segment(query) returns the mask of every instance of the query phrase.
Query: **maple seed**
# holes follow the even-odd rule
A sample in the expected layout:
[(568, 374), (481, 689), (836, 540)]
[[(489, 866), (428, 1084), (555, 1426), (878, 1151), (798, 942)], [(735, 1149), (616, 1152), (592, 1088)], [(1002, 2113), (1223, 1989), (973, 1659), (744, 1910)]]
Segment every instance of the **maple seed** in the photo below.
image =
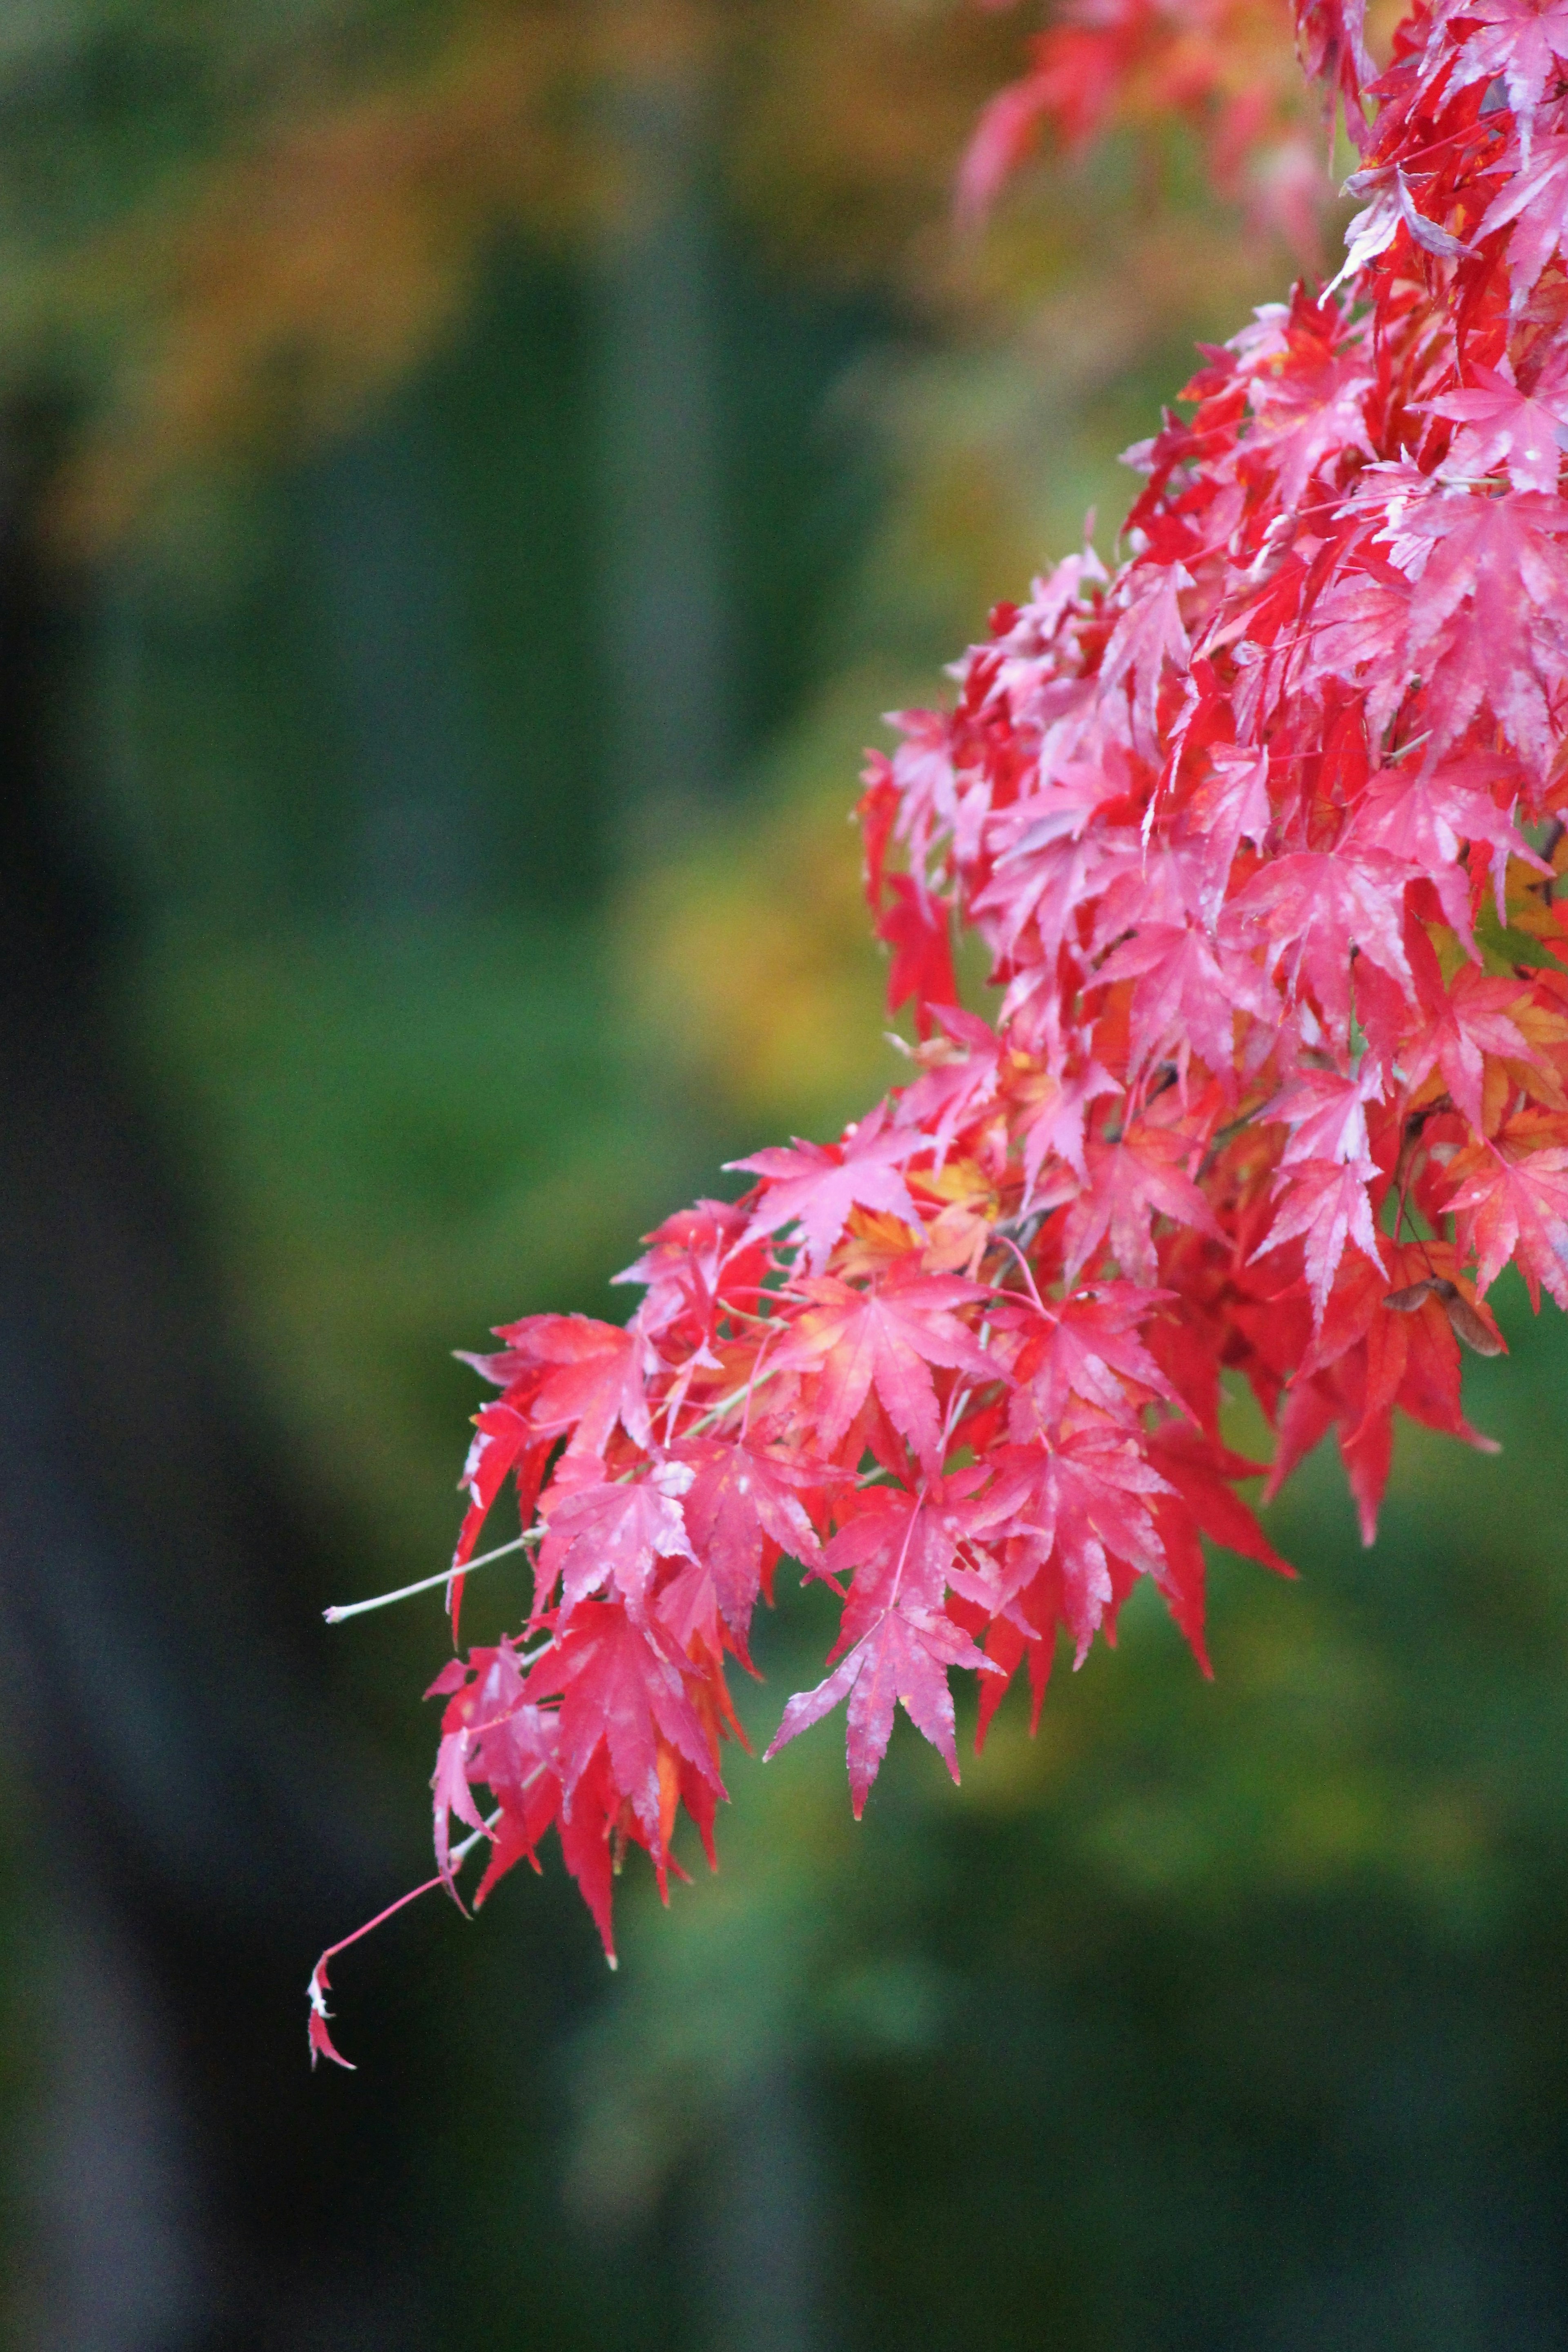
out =
[(1494, 1357), (1505, 1350), (1500, 1338), (1463, 1296), (1455, 1284), (1445, 1277), (1432, 1276), (1387, 1295), (1384, 1303), (1390, 1309), (1404, 1314), (1415, 1313), (1429, 1297), (1440, 1303), (1456, 1335), (1469, 1350), (1485, 1357)]

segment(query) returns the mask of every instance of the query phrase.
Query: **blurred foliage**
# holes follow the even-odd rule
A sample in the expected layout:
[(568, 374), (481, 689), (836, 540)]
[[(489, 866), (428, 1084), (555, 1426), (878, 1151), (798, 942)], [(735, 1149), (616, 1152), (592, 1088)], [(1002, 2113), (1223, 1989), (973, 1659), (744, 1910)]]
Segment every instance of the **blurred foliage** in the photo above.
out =
[[(1, 376), (54, 369), (83, 407), (88, 429), (61, 493), (61, 526), (74, 541), (100, 547), (189, 487), (193, 469), (277, 457), (344, 425), (434, 346), (472, 302), (500, 234), (509, 229), (577, 249), (656, 214), (671, 197), (657, 110), (672, 97), (697, 107), (718, 198), (788, 268), (816, 282), (886, 288), (924, 317), (1024, 341), (1040, 393), (1085, 396), (1204, 316), (1228, 320), (1267, 252), (1203, 198), (1192, 142), (1162, 125), (1101, 164), (1041, 175), (984, 248), (951, 230), (949, 189), (978, 105), (1018, 61), (1017, 24), (948, 0), (299, 0), (279, 11), (61, 0), (16, 22), (0, 60)], [(1283, 11), (1274, 46), (1289, 53)]]
[(0, 367), (13, 376), (45, 357), (68, 374), (93, 423), (62, 493), (61, 526), (74, 541), (100, 547), (204, 462), (279, 451), (342, 424), (426, 352), (470, 300), (500, 229), (581, 244), (669, 202), (657, 111), (671, 94), (703, 115), (716, 180), (740, 213), (811, 274), (858, 280), (901, 271), (910, 237), (939, 213), (954, 152), (1009, 53), (1009, 35), (966, 9), (874, 0), (300, 0), (284, 12), (212, 11), (193, 0), (148, 11), (86, 0), (47, 13), (0, 58), (0, 119), (11, 135), (0, 170), (0, 238), (10, 313), (0, 317)]

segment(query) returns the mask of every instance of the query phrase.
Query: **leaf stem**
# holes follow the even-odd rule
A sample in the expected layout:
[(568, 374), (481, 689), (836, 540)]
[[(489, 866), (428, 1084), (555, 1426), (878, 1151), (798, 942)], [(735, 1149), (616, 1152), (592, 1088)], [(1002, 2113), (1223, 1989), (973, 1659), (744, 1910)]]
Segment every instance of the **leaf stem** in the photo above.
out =
[(323, 1611), (325, 1622), (332, 1624), (378, 1609), (448, 1582), (454, 1575), (468, 1573), (514, 1553), (538, 1540), (542, 1529), (534, 1526), (512, 1540), (457, 1567), (451, 1567), (392, 1591), (348, 1604), (333, 1604)]

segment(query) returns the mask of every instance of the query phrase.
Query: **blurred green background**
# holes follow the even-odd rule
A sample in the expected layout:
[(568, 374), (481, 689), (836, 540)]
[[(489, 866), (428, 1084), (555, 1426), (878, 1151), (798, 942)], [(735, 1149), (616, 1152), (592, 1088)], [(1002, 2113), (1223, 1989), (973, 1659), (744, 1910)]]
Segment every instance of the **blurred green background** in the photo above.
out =
[[(959, 1792), (903, 1724), (863, 1824), (852, 1824), (831, 1725), (767, 1768), (735, 1757), (720, 1872), (658, 1903), (631, 1872), (616, 1979), (561, 1874), (508, 1881), (477, 1926), (435, 1897), (337, 1964), (337, 2032), (359, 2074), (305, 2079), (302, 1985), (315, 1950), (422, 1873), (440, 1597), (328, 1633), (315, 1611), (429, 1572), (445, 1556), (475, 1382), (449, 1351), (537, 1308), (626, 1311), (608, 1282), (649, 1224), (765, 1139), (829, 1131), (895, 1076), (846, 814), (879, 711), (943, 691), (942, 664), (1098, 511), (1102, 551), (1128, 493), (1114, 459), (1182, 383), (1194, 338), (1226, 333), (1289, 272), (1206, 198), (1178, 138), (1035, 174), (979, 247), (951, 233), (945, 193), (968, 121), (1016, 57), (1016, 22), (924, 0), (670, 6), (36, 0), (0, 26), (0, 361), (12, 445), (48, 447), (19, 504), (56, 630), (37, 793), (49, 868), (107, 908), (71, 1003), (112, 1134), (136, 1129), (165, 1205), (123, 1244), (164, 1266), (199, 1397), (208, 1365), (310, 1542), (229, 1551), (200, 1501), (176, 1597), (147, 1541), (145, 1647), (119, 1647), (106, 1686), (141, 1696), (120, 1755), (178, 1747), (194, 1689), (237, 1746), (279, 1744), (327, 1842), (221, 2024), (246, 1927), (206, 1855), (253, 1834), (221, 1771), (209, 1849), (199, 1761), (173, 1799), (189, 1882), (167, 1899), (131, 1806), (109, 1869), (68, 1798), (106, 1767), (70, 1710), (24, 1703), (112, 1600), (79, 1582), (54, 1633), (10, 1598), (16, 1705), (0, 1897), (1, 2314), (20, 2347), (458, 2345), (780, 2352), (973, 2347), (1487, 2349), (1567, 2345), (1568, 1347), (1508, 1291), (1509, 1359), (1470, 1368), (1470, 1407), (1497, 1458), (1406, 1433), (1377, 1551), (1362, 1553), (1336, 1462), (1320, 1454), (1269, 1519), (1301, 1582), (1215, 1561), (1210, 1686), (1146, 1594), (1128, 1609), (1121, 1651), (1059, 1677), (1033, 1744), (1016, 1697)], [(760, 1746), (825, 1623), (812, 1595), (784, 1599), (741, 1704)], [(9, 1161), (11, 1251), (37, 1256), (28, 1194), (52, 1164)], [(13, 1574), (45, 1512), (41, 1452), (11, 1502)], [(482, 1639), (516, 1607), (505, 1571), (471, 1590), (467, 1630)], [(93, 1411), (61, 1414), (60, 1477), (100, 1445)], [(171, 2013), (190, 1981), (216, 2021), (188, 2049)], [(98, 1113), (77, 1105), (71, 1181), (90, 1182)], [(249, 1614), (197, 1636), (232, 1572)]]

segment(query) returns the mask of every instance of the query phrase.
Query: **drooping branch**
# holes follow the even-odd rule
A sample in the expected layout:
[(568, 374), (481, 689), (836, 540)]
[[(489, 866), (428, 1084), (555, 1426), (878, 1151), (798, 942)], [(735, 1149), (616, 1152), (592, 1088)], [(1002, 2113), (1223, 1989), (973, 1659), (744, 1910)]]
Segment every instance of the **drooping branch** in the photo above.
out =
[[(914, 1076), (832, 1144), (767, 1150), (741, 1164), (751, 1190), (671, 1217), (628, 1275), (645, 1293), (626, 1328), (543, 1315), (503, 1329), (469, 1462), (459, 1570), (509, 1480), (538, 1546), (527, 1633), (448, 1666), (436, 1806), (490, 1837), (487, 1889), (552, 1827), (605, 1937), (623, 1847), (645, 1846), (664, 1885), (681, 1804), (711, 1850), (731, 1657), (746, 1664), (751, 1618), (785, 1554), (844, 1601), (825, 1680), (786, 1705), (774, 1748), (846, 1701), (850, 1784), (858, 1812), (901, 1705), (957, 1775), (952, 1668), (979, 1673), (981, 1732), (1026, 1662), (1038, 1711), (1060, 1631), (1079, 1662), (1142, 1577), (1155, 1583), (1204, 1665), (1204, 1537), (1284, 1570), (1237, 1488), (1267, 1468), (1268, 1496), (1331, 1428), (1371, 1542), (1399, 1413), (1479, 1444), (1460, 1407), (1460, 1347), (1502, 1347), (1484, 1296), (1508, 1263), (1568, 1306), (1568, 941), (1552, 887), (1568, 791), (1568, 505), (1558, 492), (1568, 413), (1568, 22), (1497, 0), (1417, 9), (1374, 79), (1355, 23), (1314, 1), (1300, 22), (1302, 54), (1346, 109), (1363, 201), (1337, 288), (1269, 307), (1204, 366), (1134, 462), (1146, 478), (1110, 573), (1089, 550), (1058, 565), (966, 657), (953, 709), (903, 715), (900, 750), (871, 758), (862, 805), (869, 905), (921, 1036)], [(1239, 1458), (1221, 1436), (1222, 1372), (1247, 1381), (1276, 1433), (1269, 1465)], [(984, 940), (999, 998), (994, 1024), (953, 1002), (954, 929)]]

